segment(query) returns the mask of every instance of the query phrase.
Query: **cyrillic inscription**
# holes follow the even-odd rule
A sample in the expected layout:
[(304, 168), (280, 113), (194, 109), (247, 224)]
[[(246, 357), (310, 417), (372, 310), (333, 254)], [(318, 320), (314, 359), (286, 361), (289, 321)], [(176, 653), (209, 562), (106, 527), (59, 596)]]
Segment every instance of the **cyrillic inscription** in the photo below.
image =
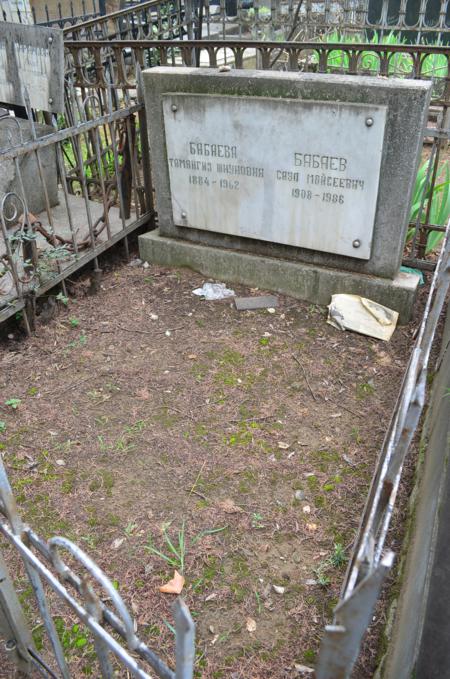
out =
[[(176, 224), (363, 258), (369, 259), (376, 206), (386, 111), (385, 107), (258, 98), (177, 94), (164, 97), (166, 138), (174, 220)], [(364, 123), (369, 114), (374, 122), (370, 127)], [(356, 241), (361, 245), (356, 249), (352, 244)]]

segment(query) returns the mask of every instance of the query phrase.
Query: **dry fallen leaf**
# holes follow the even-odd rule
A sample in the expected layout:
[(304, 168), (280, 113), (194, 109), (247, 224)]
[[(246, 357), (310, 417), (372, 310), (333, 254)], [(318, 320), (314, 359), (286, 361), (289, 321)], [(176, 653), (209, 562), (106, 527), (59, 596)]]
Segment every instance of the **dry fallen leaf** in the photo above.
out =
[(185, 582), (185, 578), (175, 570), (173, 579), (168, 582), (164, 585), (159, 588), (159, 591), (163, 593), (180, 594), (183, 588)]
[(244, 511), (243, 509), (236, 505), (232, 499), (228, 498), (223, 501), (219, 502), (218, 505), (225, 513), (230, 514), (239, 513), (243, 513)]
[(256, 621), (253, 619), (249, 617), (246, 620), (246, 628), (248, 632), (252, 633), (256, 631)]
[(147, 388), (145, 387), (143, 387), (143, 388), (136, 391), (136, 396), (141, 399), (143, 400), (147, 400), (150, 398), (150, 394)]
[(284, 450), (288, 449), (290, 446), (290, 444), (283, 442), (278, 442), (278, 448)]
[(317, 530), (317, 524), (313, 523), (308, 523), (307, 525), (306, 523), (306, 528), (311, 532), (313, 532)]
[(126, 538), (117, 538), (113, 541), (112, 546), (112, 548), (116, 550), (122, 545), (125, 539)]
[(303, 505), (303, 513), (309, 514), (311, 511), (311, 509), (309, 505), (305, 505), (304, 507)]
[(280, 595), (285, 593), (285, 587), (276, 585), (274, 583), (273, 588), (273, 589), (277, 594), (281, 594)]

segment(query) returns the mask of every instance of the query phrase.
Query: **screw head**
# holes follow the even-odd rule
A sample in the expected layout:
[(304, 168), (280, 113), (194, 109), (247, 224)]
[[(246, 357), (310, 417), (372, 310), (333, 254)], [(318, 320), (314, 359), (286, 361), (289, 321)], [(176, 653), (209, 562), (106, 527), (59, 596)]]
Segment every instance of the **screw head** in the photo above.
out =
[(175, 112), (179, 109), (178, 108), (174, 103), (171, 107), (172, 112)]
[(187, 213), (184, 211), (182, 211), (181, 214), (182, 219), (186, 219), (187, 217)]
[(365, 121), (366, 126), (369, 127), (373, 126), (374, 122), (373, 118), (371, 117), (367, 117)]
[(48, 102), (50, 105), (53, 104), (53, 98), (51, 97), (49, 97)]
[(359, 248), (361, 244), (361, 241), (359, 239), (355, 239), (352, 244), (354, 248)]

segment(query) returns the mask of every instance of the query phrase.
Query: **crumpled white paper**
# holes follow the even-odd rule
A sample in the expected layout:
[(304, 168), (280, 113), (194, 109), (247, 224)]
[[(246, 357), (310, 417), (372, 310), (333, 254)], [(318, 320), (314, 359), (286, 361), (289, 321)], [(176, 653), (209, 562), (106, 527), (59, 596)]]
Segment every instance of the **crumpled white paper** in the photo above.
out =
[(200, 296), (209, 301), (220, 300), (231, 297), (235, 296), (234, 290), (228, 289), (224, 283), (209, 283), (207, 282), (200, 288), (193, 290), (193, 294)]

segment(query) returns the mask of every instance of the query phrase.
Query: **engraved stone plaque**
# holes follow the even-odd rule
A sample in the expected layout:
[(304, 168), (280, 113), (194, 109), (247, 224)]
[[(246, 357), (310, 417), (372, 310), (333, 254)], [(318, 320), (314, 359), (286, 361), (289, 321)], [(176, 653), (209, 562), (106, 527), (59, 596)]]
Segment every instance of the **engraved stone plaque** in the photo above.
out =
[(162, 97), (173, 220), (177, 225), (294, 246), (368, 260), (370, 256), (377, 201), (387, 106), (239, 96), (191, 94), (167, 94)]
[(27, 89), (32, 108), (59, 113), (64, 111), (64, 59), (63, 30), (39, 26), (0, 22), (0, 101), (9, 104), (24, 105), (23, 88)]

